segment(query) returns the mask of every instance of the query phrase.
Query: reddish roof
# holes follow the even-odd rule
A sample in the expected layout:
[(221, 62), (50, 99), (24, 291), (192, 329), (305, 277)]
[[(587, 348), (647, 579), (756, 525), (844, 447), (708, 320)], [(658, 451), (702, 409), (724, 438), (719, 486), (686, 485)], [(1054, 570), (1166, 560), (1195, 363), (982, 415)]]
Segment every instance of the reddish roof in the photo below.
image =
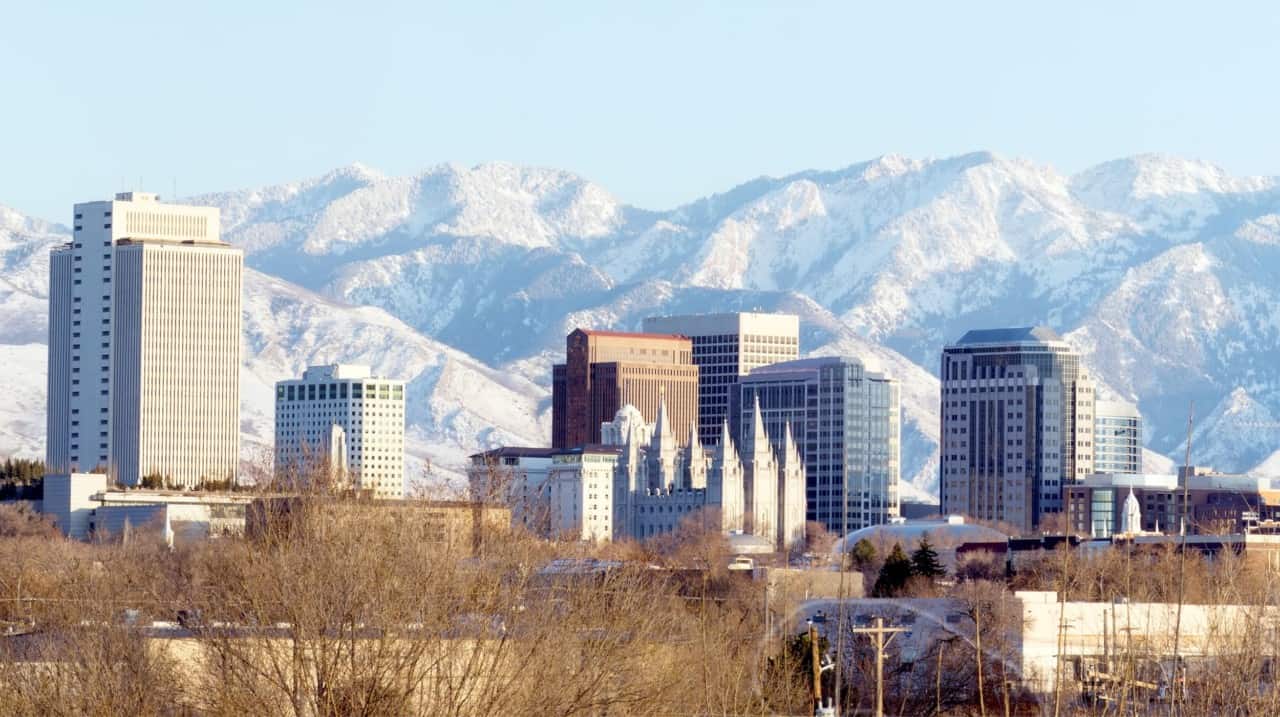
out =
[(638, 338), (688, 341), (688, 337), (672, 334), (628, 332), (623, 332), (603, 330), (587, 329), (580, 328), (575, 330), (590, 336), (599, 336), (629, 338)]

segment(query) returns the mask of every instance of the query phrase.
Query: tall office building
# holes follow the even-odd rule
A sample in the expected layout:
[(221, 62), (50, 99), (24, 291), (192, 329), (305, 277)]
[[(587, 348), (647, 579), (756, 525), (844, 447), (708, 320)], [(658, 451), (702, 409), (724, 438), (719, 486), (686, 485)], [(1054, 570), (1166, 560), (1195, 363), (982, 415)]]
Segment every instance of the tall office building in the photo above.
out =
[(401, 499), (404, 495), (405, 385), (403, 381), (373, 376), (368, 366), (337, 364), (307, 368), (301, 379), (279, 381), (276, 385), (275, 433), (277, 478), (307, 480), (315, 477), (315, 471), (328, 471), (334, 483), (371, 491), (376, 499)]
[(631, 333), (577, 329), (568, 335), (566, 341), (566, 363), (553, 366), (553, 412), (552, 447), (560, 449), (600, 443), (601, 424), (612, 420), (619, 409), (628, 403), (638, 408), (646, 421), (656, 421), (659, 406), (664, 398), (670, 422), (682, 444), (688, 442), (689, 428), (697, 422), (698, 368), (692, 362), (692, 344), (688, 338), (661, 334)]
[(1037, 327), (969, 331), (956, 343), (945, 347), (941, 357), (941, 421), (942, 443), (940, 474), (941, 512), (960, 513), (984, 520), (1003, 521), (1029, 532), (1048, 515), (1062, 513), (1064, 488), (1093, 473), (1093, 420), (1094, 388), (1081, 366), (1079, 357), (1053, 330)]
[(799, 355), (799, 319), (796, 315), (755, 313), (723, 313), (656, 317), (646, 318), (642, 328), (647, 332), (682, 335), (691, 339), (693, 363), (699, 367), (698, 429), (701, 442), (706, 445), (714, 445), (719, 441), (722, 423), (729, 418), (730, 397), (739, 379), (756, 367), (797, 359)]
[(130, 192), (116, 195), (115, 200), (75, 204), (73, 241), (51, 252), (47, 440), (46, 465), (54, 472), (101, 470), (128, 486), (150, 475), (180, 486), (235, 479), (239, 458), (239, 430), (242, 252), (219, 239), (219, 216), (217, 208), (164, 204), (153, 194)]
[(785, 441), (788, 428), (804, 463), (807, 519), (819, 522), (835, 533), (885, 523), (899, 514), (898, 484), (900, 479), (900, 397), (897, 382), (883, 374), (867, 371), (859, 360), (839, 357), (820, 357), (779, 363), (754, 369), (742, 379), (732, 403), (733, 431), (745, 453), (752, 451), (754, 414), (757, 402), (766, 433), (773, 442)]
[(1142, 417), (1136, 406), (1127, 403), (1112, 401), (1096, 401), (1094, 409), (1094, 436), (1093, 441), (1094, 469), (1095, 473), (1142, 474)]

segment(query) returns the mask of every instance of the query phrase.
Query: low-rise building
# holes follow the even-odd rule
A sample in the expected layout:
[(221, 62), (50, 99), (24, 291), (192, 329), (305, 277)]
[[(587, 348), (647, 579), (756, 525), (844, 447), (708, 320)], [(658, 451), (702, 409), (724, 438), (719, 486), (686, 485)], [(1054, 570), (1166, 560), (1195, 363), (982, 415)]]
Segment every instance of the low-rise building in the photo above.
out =
[(505, 507), (473, 501), (380, 500), (357, 497), (327, 496), (267, 496), (254, 498), (246, 508), (245, 533), (250, 539), (262, 539), (270, 535), (283, 536), (297, 529), (301, 520), (318, 517), (337, 529), (359, 530), (375, 522), (394, 523), (403, 539), (428, 541), (479, 555), (488, 536), (508, 532), (511, 524), (511, 512)]
[(57, 527), (67, 536), (79, 540), (123, 539), (139, 531), (161, 533), (171, 542), (243, 534), (245, 523), (245, 508), (253, 498), (246, 493), (133, 489), (108, 486), (106, 474), (81, 474), (48, 475), (44, 479), (45, 494), (41, 510), (53, 516)]
[[(1262, 527), (1280, 528), (1280, 481), (1268, 478), (1218, 473), (1203, 467), (1181, 468), (1179, 475), (1163, 474), (1093, 474), (1078, 484), (1067, 487), (1064, 497), (1067, 503), (1067, 526), (1072, 532), (1096, 538), (1104, 538), (1121, 533), (1179, 533), (1183, 514), (1188, 514), (1189, 532), (1207, 534), (1238, 533)], [(1190, 510), (1183, 508), (1184, 492)], [(1124, 525), (1127, 517), (1133, 525)]]

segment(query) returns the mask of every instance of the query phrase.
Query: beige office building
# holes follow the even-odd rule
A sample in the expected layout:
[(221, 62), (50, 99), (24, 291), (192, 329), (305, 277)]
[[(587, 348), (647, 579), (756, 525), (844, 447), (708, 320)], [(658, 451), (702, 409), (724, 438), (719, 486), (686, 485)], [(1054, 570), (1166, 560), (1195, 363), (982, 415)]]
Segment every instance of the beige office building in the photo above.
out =
[(799, 320), (797, 315), (744, 312), (731, 313), (679, 315), (645, 318), (643, 328), (647, 332), (678, 335), (691, 339), (693, 363), (699, 368), (698, 428), (700, 441), (706, 445), (716, 445), (720, 438), (722, 425), (730, 416), (731, 395), (736, 384), (753, 369), (771, 364), (799, 359)]
[(76, 204), (73, 241), (51, 252), (47, 465), (52, 472), (84, 471), (97, 467), (116, 481), (133, 486), (148, 475), (175, 486), (195, 486), (205, 481), (235, 480), (238, 466), (243, 252), (219, 240), (219, 216), (217, 208), (162, 204), (154, 194), (127, 192), (110, 201)]

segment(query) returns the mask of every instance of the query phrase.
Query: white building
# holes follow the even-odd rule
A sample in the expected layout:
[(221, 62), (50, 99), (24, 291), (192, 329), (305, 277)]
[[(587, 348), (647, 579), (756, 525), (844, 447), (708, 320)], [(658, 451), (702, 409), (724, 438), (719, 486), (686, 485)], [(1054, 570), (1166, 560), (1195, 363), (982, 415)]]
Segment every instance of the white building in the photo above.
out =
[[(1280, 620), (1280, 610), (1267, 605), (1147, 603), (1121, 601), (1093, 602), (1075, 601), (1059, 602), (1056, 592), (1019, 591), (998, 597), (987, 610), (1010, 617), (995, 626), (985, 624), (984, 652), (998, 674), (1018, 681), (1034, 693), (1045, 696), (1042, 705), (1052, 705), (1058, 674), (1063, 678), (1063, 705), (1074, 705), (1083, 689), (1115, 694), (1118, 675), (1134, 669), (1133, 700), (1144, 714), (1160, 693), (1168, 694), (1175, 653), (1194, 671), (1206, 675), (1219, 674), (1220, 659), (1240, 656), (1242, 649), (1251, 651), (1255, 659), (1272, 661), (1276, 658), (1275, 626)], [(879, 616), (887, 625), (908, 628), (894, 637), (890, 667), (936, 659), (939, 650), (976, 649), (973, 605), (957, 598), (861, 598), (852, 600), (807, 600), (793, 619), (791, 629), (797, 632), (817, 616), (851, 615), (864, 624)], [(820, 619), (813, 624), (834, 643), (835, 619)], [(930, 682), (911, 686), (918, 690), (933, 690)]]
[(776, 550), (790, 550), (805, 538), (805, 476), (803, 462), (789, 433), (780, 446), (770, 442), (761, 427), (745, 457), (737, 450), (726, 423), (722, 423), (720, 440), (712, 448), (703, 448), (691, 424), (687, 445), (681, 445), (671, 428), (664, 402), (660, 402), (657, 421), (648, 425), (639, 410), (629, 404), (618, 411), (613, 422), (603, 424), (600, 432), (607, 444), (560, 450), (536, 448), (501, 448), (472, 456), (469, 478), (475, 500), (504, 499), (512, 510), (512, 522), (543, 536), (596, 541), (627, 538), (646, 539), (676, 530), (685, 520), (695, 516), (716, 523), (705, 528), (755, 536)]
[(180, 540), (194, 540), (244, 533), (246, 507), (254, 498), (252, 494), (224, 492), (190, 492), (110, 488), (106, 474), (78, 474), (45, 475), (41, 511), (53, 515), (55, 524), (66, 536), (77, 540), (98, 539), (127, 539), (132, 534), (150, 533), (172, 542), (175, 536)]
[(779, 362), (797, 359), (799, 354), (799, 320), (797, 315), (741, 312), (735, 313), (683, 315), (646, 318), (643, 324), (643, 332), (675, 334), (692, 339), (693, 363), (699, 367), (699, 439), (705, 446), (715, 445), (720, 437), (721, 425), (726, 419), (733, 420), (729, 415), (732, 391), (739, 378), (747, 375), (752, 369)]
[(306, 477), (316, 470), (329, 471), (333, 480), (340, 484), (350, 483), (363, 490), (372, 490), (375, 498), (400, 499), (404, 494), (405, 383), (400, 380), (372, 376), (369, 366), (335, 364), (308, 368), (301, 379), (284, 380), (276, 383), (275, 440), (277, 478)]
[(614, 495), (613, 491), (615, 474), (619, 459), (619, 450), (605, 446), (588, 446), (564, 450), (554, 455), (547, 474), (547, 518), (550, 537), (596, 542), (611, 540), (615, 534)]
[(46, 465), (50, 471), (66, 473), (97, 468), (123, 484), (136, 485), (144, 476), (155, 476), (171, 485), (196, 486), (205, 481), (234, 481), (239, 461), (239, 435), (242, 251), (219, 240), (219, 216), (217, 208), (162, 204), (154, 194), (130, 192), (116, 195), (115, 200), (76, 204), (73, 241), (51, 252), (49, 303), (49, 355)]

